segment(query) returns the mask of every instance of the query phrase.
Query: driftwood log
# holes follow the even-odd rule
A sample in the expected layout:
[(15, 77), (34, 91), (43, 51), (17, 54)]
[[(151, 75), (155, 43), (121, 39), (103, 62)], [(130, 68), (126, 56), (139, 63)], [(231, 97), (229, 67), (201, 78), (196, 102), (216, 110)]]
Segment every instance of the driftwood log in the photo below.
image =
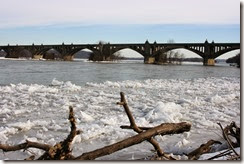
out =
[[(134, 119), (130, 111), (124, 96), (124, 93), (121, 92), (121, 102), (117, 103), (124, 106), (127, 115), (131, 123), (130, 127), (139, 134), (133, 136), (111, 145), (89, 152), (84, 153), (79, 156), (75, 157), (72, 154), (71, 145), (73, 140), (76, 135), (80, 134), (81, 131), (77, 130), (76, 125), (76, 121), (74, 115), (73, 107), (69, 107), (69, 119), (71, 126), (71, 130), (69, 134), (65, 140), (58, 143), (53, 146), (41, 143), (33, 142), (26, 140), (26, 142), (24, 143), (12, 146), (4, 144), (0, 144), (0, 149), (4, 151), (4, 152), (22, 150), (26, 150), (29, 148), (35, 148), (40, 149), (45, 151), (41, 156), (36, 159), (39, 160), (93, 160), (99, 157), (101, 157), (115, 152), (133, 145), (138, 144), (146, 140), (152, 144), (157, 152), (158, 156), (165, 157), (165, 159), (171, 159), (169, 160), (175, 159), (170, 156), (164, 153), (157, 142), (153, 137), (157, 135), (161, 135), (174, 134), (182, 133), (190, 130), (191, 124), (185, 122), (179, 123), (166, 123), (159, 125), (155, 127), (151, 127), (146, 129), (144, 128), (139, 128), (136, 124)], [(34, 160), (35, 156), (32, 155), (25, 160)]]
[(211, 148), (212, 145), (217, 144), (222, 144), (221, 142), (213, 140), (209, 140), (207, 143), (203, 144), (198, 148), (188, 154), (188, 159), (191, 160), (197, 160), (200, 156), (201, 155), (205, 153), (206, 153), (210, 152)]
[[(231, 156), (230, 159), (233, 160), (240, 159), (240, 155), (236, 152), (234, 148), (240, 146), (240, 129), (236, 124), (235, 122), (231, 122), (231, 124), (226, 126), (224, 129), (221, 124), (222, 123), (217, 123), (220, 127), (222, 131), (223, 138), (226, 140), (229, 147), (230, 148), (214, 156), (209, 158), (208, 160), (213, 160), (213, 159), (225, 156)], [(214, 144), (222, 144), (221, 142), (212, 140), (209, 140), (207, 143), (203, 144), (198, 148), (194, 150), (188, 154), (188, 159), (191, 160), (197, 160), (202, 154), (209, 153), (211, 150), (211, 146)], [(233, 141), (228, 137), (231, 136), (235, 138), (236, 142)], [(236, 155), (232, 156), (231, 157), (232, 152)]]
[(171, 134), (172, 132), (181, 133), (185, 131), (189, 131), (191, 125), (188, 123), (182, 122), (184, 123), (178, 123), (176, 124), (172, 123), (162, 124), (144, 132), (142, 132), (134, 136), (128, 138), (124, 140), (114, 144), (86, 153), (85, 153), (75, 159), (86, 160), (92, 160), (99, 157), (110, 154), (117, 151), (142, 142), (149, 139), (154, 136), (161, 134)]
[[(240, 128), (235, 124), (237, 123), (233, 122), (229, 125), (227, 125), (224, 129), (221, 124), (222, 123), (217, 123), (220, 127), (221, 128), (224, 139), (227, 141), (229, 148), (229, 149), (233, 151), (235, 155), (234, 157), (238, 159), (239, 157), (240, 159), (240, 155), (236, 152), (234, 148), (240, 146)], [(236, 140), (236, 142), (234, 142), (228, 137), (231, 136), (235, 138)]]
[(150, 142), (154, 147), (158, 154), (158, 156), (162, 156), (166, 158), (167, 159), (175, 159), (170, 156), (165, 154), (161, 149), (159, 145), (155, 139), (153, 139), (154, 136), (159, 135), (175, 134), (182, 133), (186, 131), (189, 131), (191, 127), (191, 124), (184, 122), (176, 124), (174, 123), (167, 123), (154, 127), (151, 128), (146, 131), (144, 131), (137, 126), (131, 112), (130, 111), (128, 106), (123, 92), (120, 93), (121, 97), (121, 101), (116, 104), (121, 105), (123, 106), (131, 124), (131, 128), (139, 134), (136, 135), (119, 142), (94, 151), (88, 153), (84, 153), (84, 154), (76, 158), (77, 159), (87, 160), (87, 159), (91, 160), (102, 156), (110, 154), (117, 151), (125, 148), (142, 142), (146, 140)]
[[(125, 127), (133, 129), (134, 131), (138, 133), (142, 133), (144, 129), (145, 130), (148, 130), (152, 128), (144, 127), (138, 127), (136, 124), (132, 114), (127, 104), (127, 102), (125, 98), (125, 96), (123, 92), (120, 92), (121, 100), (121, 101), (116, 104), (121, 105), (124, 107), (124, 108), (130, 122), (130, 126), (122, 126), (122, 128), (126, 128)], [(172, 157), (169, 155), (164, 153), (157, 141), (156, 141), (153, 137), (153, 136), (146, 140), (151, 143), (157, 153), (158, 157), (163, 157), (170, 160), (174, 160), (176, 159)], [(177, 129), (174, 129), (177, 131), (171, 131), (170, 135), (171, 134), (173, 134), (178, 133)], [(188, 125), (189, 130), (188, 131), (190, 130), (191, 126), (192, 125), (188, 124), (189, 126)], [(166, 134), (162, 134), (160, 135), (164, 135)], [(183, 126), (182, 128), (184, 128)]]

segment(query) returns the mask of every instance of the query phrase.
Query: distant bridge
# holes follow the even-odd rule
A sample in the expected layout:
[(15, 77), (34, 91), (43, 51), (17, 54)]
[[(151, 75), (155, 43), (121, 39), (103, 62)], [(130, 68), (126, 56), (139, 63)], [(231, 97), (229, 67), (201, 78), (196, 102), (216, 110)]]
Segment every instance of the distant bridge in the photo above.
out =
[(228, 52), (235, 50), (240, 49), (240, 43), (213, 43), (215, 42), (209, 43), (207, 40), (203, 43), (156, 43), (156, 41), (153, 43), (146, 42), (142, 44), (138, 43), (126, 44), (112, 44), (108, 43), (104, 44), (101, 43), (97, 44), (71, 44), (49, 45), (10, 45), (0, 46), (0, 51), (6, 51), (6, 58), (16, 58), (23, 57), (23, 51), (27, 51), (32, 55), (28, 56), (35, 59), (44, 58), (46, 52), (51, 49), (55, 49), (62, 55), (58, 56), (63, 60), (73, 60), (74, 54), (81, 50), (85, 49), (89, 49), (95, 54), (101, 56), (102, 60), (109, 60), (112, 54), (120, 50), (128, 48), (133, 50), (141, 54), (144, 58), (144, 63), (150, 64), (159, 62), (159, 61), (162, 56), (162, 54), (167, 52), (171, 50), (182, 48), (193, 52), (203, 58), (203, 65), (214, 65), (214, 59)]

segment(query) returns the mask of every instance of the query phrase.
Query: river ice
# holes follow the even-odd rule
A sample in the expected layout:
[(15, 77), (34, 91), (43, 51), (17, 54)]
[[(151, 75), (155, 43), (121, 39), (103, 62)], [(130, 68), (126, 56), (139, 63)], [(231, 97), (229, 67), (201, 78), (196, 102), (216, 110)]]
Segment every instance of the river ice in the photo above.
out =
[[(133, 130), (120, 129), (120, 125), (130, 125), (124, 110), (121, 106), (115, 104), (120, 101), (120, 91), (124, 92), (130, 108), (136, 121), (139, 126), (154, 126), (169, 122), (174, 123), (186, 121), (192, 124), (191, 132), (169, 136), (156, 136), (157, 140), (164, 151), (178, 155), (188, 153), (210, 139), (218, 140), (224, 143), (219, 126), (217, 124), (219, 121), (224, 127), (234, 120), (240, 127), (240, 78), (210, 78), (183, 79), (150, 79), (142, 81), (121, 81), (115, 82), (107, 81), (103, 83), (88, 83), (84, 86), (75, 85), (68, 81), (64, 82), (57, 79), (53, 79), (49, 86), (34, 84), (30, 85), (20, 84), (13, 84), (6, 86), (0, 86), (0, 142), (8, 144), (17, 144), (23, 142), (27, 139), (31, 141), (36, 141), (44, 143), (53, 144), (66, 138), (69, 133), (70, 127), (68, 119), (68, 108), (73, 105), (78, 128), (84, 131), (73, 140), (73, 151), (74, 155), (78, 155), (119, 141), (136, 134)], [(148, 142), (144, 142), (109, 155), (97, 159), (100, 160), (127, 160), (138, 159), (153, 155), (153, 148)], [(43, 152), (36, 149), (31, 149), (31, 151), (24, 151), (0, 153), (0, 160), (21, 160), (32, 155), (31, 152), (39, 156)], [(215, 148), (219, 150), (226, 148), (226, 143), (221, 146)]]

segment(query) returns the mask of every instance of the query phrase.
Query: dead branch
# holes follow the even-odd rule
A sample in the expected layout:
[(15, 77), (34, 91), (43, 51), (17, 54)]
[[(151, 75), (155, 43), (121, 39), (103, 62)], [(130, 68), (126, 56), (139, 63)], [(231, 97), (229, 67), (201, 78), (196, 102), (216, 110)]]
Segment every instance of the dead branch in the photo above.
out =
[[(121, 128), (133, 129), (134, 131), (138, 133), (137, 135), (127, 138), (121, 141), (99, 149), (89, 152), (84, 153), (77, 157), (72, 156), (72, 152), (71, 145), (74, 138), (77, 134), (80, 134), (76, 127), (76, 121), (74, 115), (73, 107), (69, 107), (69, 121), (71, 125), (71, 130), (69, 134), (66, 139), (52, 146), (44, 144), (33, 142), (26, 140), (26, 142), (21, 144), (12, 146), (0, 144), (0, 148), (5, 152), (10, 151), (15, 151), (23, 149), (26, 150), (29, 148), (36, 148), (41, 149), (45, 151), (37, 160), (93, 160), (100, 157), (111, 154), (120, 150), (142, 142), (147, 141), (151, 143), (156, 151), (157, 155), (156, 159), (166, 159), (175, 160), (174, 158), (167, 154), (163, 152), (158, 143), (153, 137), (157, 135), (168, 135), (177, 134), (185, 132), (190, 131), (191, 127), (191, 124), (185, 122), (177, 123), (164, 123), (155, 127), (138, 127), (135, 122), (134, 118), (129, 108), (127, 103), (123, 92), (121, 92), (121, 102), (116, 103), (123, 106), (128, 117), (130, 122), (130, 126), (121, 126)], [(218, 141), (210, 140), (206, 144), (202, 144), (200, 147), (188, 154), (188, 159), (193, 160), (197, 160), (201, 155), (210, 151), (213, 144), (222, 144)], [(229, 141), (228, 135), (236, 137), (237, 143), (240, 143), (240, 128), (237, 127), (235, 123), (232, 122), (230, 126), (227, 126), (224, 130), (220, 123), (219, 124), (223, 132), (224, 137), (231, 146), (232, 141)], [(228, 155), (230, 152), (225, 152), (209, 159), (217, 158), (224, 155)], [(236, 155), (233, 159), (241, 158), (234, 150), (233, 145), (232, 148)], [(25, 160), (34, 160), (35, 156), (32, 155)]]
[(115, 152), (133, 145), (138, 144), (144, 141), (149, 139), (154, 136), (162, 134), (177, 134), (185, 132), (190, 130), (191, 126), (191, 124), (184, 122), (180, 123), (168, 123), (162, 124), (146, 131), (144, 131), (134, 136), (130, 137), (126, 139), (111, 145), (89, 152), (83, 154), (74, 159), (83, 160), (92, 160), (99, 157), (103, 156), (108, 155)]
[[(229, 139), (230, 142), (233, 147), (239, 147), (240, 145), (240, 129), (236, 124), (233, 120), (233, 122), (231, 122), (231, 124), (226, 126), (223, 130), (222, 128), (223, 134), (224, 139), (226, 139), (226, 141), (229, 135), (235, 138), (237, 142), (233, 142), (233, 141)], [(219, 122), (218, 124), (220, 126), (221, 126)], [(224, 136), (226, 135), (226, 137)], [(224, 134), (225, 132), (225, 135)]]
[[(122, 129), (133, 129), (131, 126), (123, 125), (119, 127)], [(148, 130), (154, 127), (138, 127), (139, 129), (144, 130)]]
[(41, 149), (45, 151), (48, 151), (51, 147), (50, 145), (34, 142), (32, 142), (27, 140), (25, 141), (27, 142), (16, 145), (11, 146), (9, 145), (4, 144), (0, 144), (0, 150), (1, 148), (4, 152), (15, 151), (24, 149), (25, 150), (29, 148), (34, 148)]
[(138, 128), (138, 126), (136, 124), (131, 112), (130, 111), (129, 106), (128, 108), (127, 102), (126, 100), (123, 92), (121, 92), (120, 91), (121, 101), (116, 104), (121, 105), (123, 106), (128, 117), (130, 122), (130, 127), (132, 127), (132, 129), (138, 133), (142, 132), (142, 130)]
[(227, 142), (230, 148), (231, 150), (232, 148), (232, 151), (237, 155), (235, 156), (240, 156), (235, 150), (233, 146), (233, 144), (231, 140), (230, 139), (227, 134), (228, 134), (228, 132), (232, 127), (234, 124), (231, 123), (231, 125), (226, 127), (224, 130), (221, 124), (222, 123), (217, 123), (220, 127), (222, 131), (223, 135), (223, 136)]
[(228, 160), (240, 160), (240, 156), (235, 156), (237, 155), (233, 156), (227, 159)]
[[(95, 159), (102, 156), (110, 154), (117, 151), (136, 144), (140, 143), (153, 137), (160, 134), (176, 134), (184, 132), (190, 130), (191, 126), (189, 123), (185, 123), (185, 122), (174, 124), (176, 123), (168, 123), (157, 126), (150, 129), (149, 130), (140, 132), (138, 135), (134, 136), (131, 137), (119, 142), (103, 148), (95, 150), (94, 151), (85, 153), (75, 158), (71, 153), (72, 150), (71, 150), (70, 146), (75, 136), (81, 132), (76, 130), (76, 122), (74, 116), (73, 109), (74, 108), (70, 107), (69, 116), (69, 120), (71, 124), (71, 131), (67, 138), (63, 141), (58, 143), (53, 146), (27, 141), (25, 143), (13, 146), (5, 145), (1, 144), (0, 147), (3, 151), (13, 151), (30, 148), (30, 147), (37, 148), (44, 150), (45, 152), (43, 155), (38, 158), (38, 160), (68, 160), (73, 159), (86, 160), (91, 159), (89, 160)], [(30, 156), (32, 157), (26, 158), (26, 160), (32, 160), (36, 157), (34, 156)]]
[[(72, 107), (69, 107), (69, 119), (71, 126), (71, 130), (69, 135), (68, 136), (65, 140), (58, 143), (53, 146), (48, 145), (35, 142), (33, 142), (26, 140), (26, 142), (21, 144), (12, 146), (8, 145), (0, 144), (0, 150), (1, 148), (4, 152), (11, 151), (15, 151), (24, 149), (25, 150), (29, 148), (36, 148), (41, 149), (45, 151), (46, 152), (37, 159), (40, 160), (59, 160), (74, 159), (74, 157), (71, 153), (71, 144), (74, 138), (77, 134), (80, 134), (80, 131), (76, 130), (76, 123), (74, 115), (74, 112)], [(28, 160), (32, 160), (36, 157), (35, 156), (31, 156), (31, 157), (25, 159)]]
[(74, 159), (74, 157), (71, 153), (71, 144), (74, 138), (77, 134), (80, 134), (80, 131), (77, 131), (76, 128), (76, 120), (75, 120), (73, 108), (70, 105), (69, 110), (69, 120), (71, 125), (71, 129), (70, 133), (67, 138), (59, 143), (58, 143), (52, 147), (47, 151), (40, 157), (39, 156), (38, 160), (48, 160), (46, 159), (53, 160), (65, 160)]
[(187, 155), (189, 160), (197, 160), (200, 156), (201, 155), (205, 153), (207, 153), (211, 150), (211, 146), (214, 144), (222, 144), (221, 142), (212, 140), (209, 140), (207, 143), (203, 144), (198, 148), (191, 152)]
[[(149, 128), (144, 128), (146, 127), (140, 128), (136, 125), (136, 124), (133, 116), (127, 104), (127, 102), (125, 98), (125, 96), (123, 92), (121, 92), (120, 91), (121, 101), (116, 104), (121, 105), (124, 107), (124, 108), (130, 122), (130, 126), (129, 127), (135, 131), (135, 132), (140, 133), (145, 129), (151, 129)], [(166, 159), (175, 160), (175, 158), (174, 158), (169, 155), (164, 153), (162, 149), (160, 147), (158, 143), (155, 139), (151, 137), (152, 138), (146, 140), (151, 143), (156, 151), (158, 156), (161, 157), (165, 157)]]
[(222, 152), (214, 156), (207, 159), (208, 160), (212, 160), (216, 158), (217, 158), (231, 154), (231, 150), (228, 149), (228, 150)]

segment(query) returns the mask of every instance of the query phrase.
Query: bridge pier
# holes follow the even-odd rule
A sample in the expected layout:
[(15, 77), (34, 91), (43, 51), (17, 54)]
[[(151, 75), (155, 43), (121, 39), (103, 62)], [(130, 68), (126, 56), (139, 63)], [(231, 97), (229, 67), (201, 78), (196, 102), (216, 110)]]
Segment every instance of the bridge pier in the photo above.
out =
[(155, 57), (145, 57), (144, 59), (144, 63), (147, 64), (154, 64), (155, 62)]
[(207, 62), (203, 64), (206, 66), (214, 66), (215, 64), (215, 60), (213, 59), (207, 59)]
[(43, 55), (39, 54), (34, 54), (33, 57), (33, 59), (39, 59), (43, 58)]
[(64, 55), (63, 58), (64, 61), (73, 61), (74, 56), (72, 55)]
[(215, 64), (215, 59), (211, 58), (204, 58), (203, 61), (203, 65), (206, 66), (214, 66)]

